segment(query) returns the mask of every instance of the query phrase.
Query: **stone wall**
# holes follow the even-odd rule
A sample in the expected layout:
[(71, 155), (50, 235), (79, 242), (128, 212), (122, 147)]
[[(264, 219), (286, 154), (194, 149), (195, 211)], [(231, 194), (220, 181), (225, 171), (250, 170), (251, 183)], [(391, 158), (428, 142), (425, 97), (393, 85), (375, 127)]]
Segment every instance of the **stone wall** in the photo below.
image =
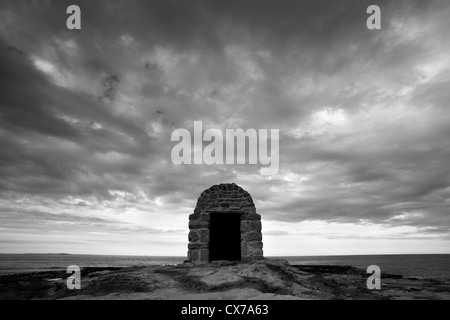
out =
[(198, 199), (194, 213), (189, 216), (189, 228), (188, 261), (201, 263), (209, 261), (210, 214), (213, 212), (223, 212), (224, 215), (228, 212), (236, 212), (240, 213), (241, 252), (241, 261), (251, 261), (263, 259), (263, 248), (261, 228), (261, 216), (256, 213), (256, 209), (250, 194), (234, 183), (232, 184), (225, 184), (215, 185), (203, 192)]

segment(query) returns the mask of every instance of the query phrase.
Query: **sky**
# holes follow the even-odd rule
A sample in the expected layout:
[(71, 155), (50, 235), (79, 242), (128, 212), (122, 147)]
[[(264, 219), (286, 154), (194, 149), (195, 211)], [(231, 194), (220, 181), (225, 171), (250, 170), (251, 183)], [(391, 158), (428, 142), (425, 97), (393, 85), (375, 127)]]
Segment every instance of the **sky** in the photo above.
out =
[[(64, 253), (142, 255), (186, 255), (188, 239), (188, 215), (193, 212), (200, 193), (216, 183), (236, 183), (251, 194), (261, 218), (265, 256), (367, 254), (450, 253), (450, 102), (450, 2), (437, 0), (361, 1), (275, 1), (261, 0), (141, 1), (133, 0), (59, 1), (44, 0), (18, 1), (0, 0), (0, 253)], [(194, 121), (202, 121), (205, 128), (279, 129), (279, 171), (272, 175), (261, 175), (261, 165), (175, 165), (171, 159), (171, 134), (177, 127), (192, 130)], [(381, 9), (381, 30), (368, 30), (366, 7), (376, 3)], [(81, 8), (81, 30), (68, 30), (66, 8), (73, 3)]]

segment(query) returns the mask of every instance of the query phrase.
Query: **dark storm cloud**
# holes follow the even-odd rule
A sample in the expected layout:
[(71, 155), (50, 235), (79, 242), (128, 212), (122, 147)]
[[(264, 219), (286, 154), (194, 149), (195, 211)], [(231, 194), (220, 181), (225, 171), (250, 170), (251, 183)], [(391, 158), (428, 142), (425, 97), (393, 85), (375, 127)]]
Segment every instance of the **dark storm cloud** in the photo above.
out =
[[(387, 126), (377, 134), (377, 139), (372, 139), (370, 145), (359, 139), (345, 148), (339, 147), (339, 141), (345, 141), (347, 137), (343, 136), (331, 145), (322, 145), (318, 139), (307, 139), (290, 145), (292, 152), (288, 152), (293, 158), (290, 162), (295, 164), (298, 172), (310, 174), (305, 168), (311, 163), (318, 162), (322, 164), (315, 175), (315, 179), (301, 183), (305, 186), (303, 193), (298, 195), (297, 199), (285, 202), (274, 211), (267, 209), (268, 213), (276, 220), (281, 219), (291, 221), (318, 219), (346, 222), (362, 219), (379, 223), (406, 212), (421, 213), (420, 217), (414, 216), (410, 219), (395, 221), (401, 224), (419, 226), (438, 226), (442, 223), (448, 224), (448, 199), (450, 195), (450, 174), (448, 170), (447, 163), (450, 158), (448, 127), (448, 116), (442, 115), (445, 120), (435, 118), (432, 122), (426, 121), (421, 128), (413, 124), (403, 128), (394, 128)], [(303, 150), (295, 154), (294, 150)], [(394, 226), (394, 221), (388, 221)]]
[[(396, 64), (396, 58), (405, 59), (404, 51), (419, 53), (417, 46), (398, 46), (394, 49), (386, 49), (387, 44), (377, 39), (376, 34), (360, 27), (365, 25), (365, 12), (368, 2), (358, 1), (333, 2), (329, 1), (311, 1), (307, 2), (287, 1), (276, 5), (269, 1), (192, 1), (188, 2), (170, 1), (83, 1), (77, 2), (83, 9), (83, 29), (76, 37), (87, 61), (98, 66), (95, 71), (112, 74), (125, 72), (128, 65), (118, 53), (117, 38), (122, 35), (131, 35), (139, 45), (137, 50), (146, 51), (158, 46), (168, 48), (178, 52), (194, 52), (200, 55), (204, 66), (204, 75), (198, 75), (187, 69), (184, 76), (190, 80), (183, 83), (184, 89), (191, 92), (208, 82), (212, 93), (215, 89), (220, 95), (222, 85), (238, 80), (239, 71), (224, 55), (225, 46), (242, 44), (252, 50), (268, 49), (274, 60), (281, 60), (285, 63), (268, 63), (253, 53), (251, 57), (267, 76), (267, 80), (261, 80), (251, 98), (258, 104), (259, 111), (256, 115), (250, 107), (239, 111), (245, 120), (249, 116), (256, 117), (252, 122), (275, 126), (290, 124), (304, 114), (311, 112), (311, 106), (317, 102), (337, 99), (332, 93), (328, 99), (323, 97), (325, 93), (319, 92), (314, 96), (292, 98), (283, 93), (283, 83), (276, 81), (293, 68), (301, 68), (304, 75), (310, 75), (320, 81), (320, 76), (331, 76), (348, 67), (352, 62), (364, 59), (370, 54), (370, 59), (383, 61), (390, 68)], [(32, 29), (22, 28), (21, 37), (9, 36), (11, 43), (19, 42), (23, 50), (33, 50), (36, 45), (44, 46), (56, 36), (70, 36), (69, 31), (62, 27), (68, 1), (43, 3), (38, 9), (38, 1), (32, 5), (6, 5), (13, 13), (15, 26), (25, 21), (32, 14), (37, 25)], [(404, 6), (404, 15), (430, 6), (417, 1)], [(193, 117), (203, 117), (207, 111), (203, 106), (192, 106)], [(70, 66), (72, 62), (58, 51), (57, 58), (62, 65)], [(392, 4), (386, 2), (386, 22), (397, 10), (390, 10)], [(359, 43), (365, 43), (350, 54), (347, 47)], [(175, 117), (172, 121), (179, 125), (180, 120)], [(127, 48), (128, 54), (132, 54), (134, 49)], [(211, 117), (218, 117), (216, 111)], [(179, 76), (183, 77), (182, 69)]]
[[(71, 92), (54, 84), (33, 66), (28, 56), (4, 44), (0, 49), (0, 84), (3, 89), (0, 104), (0, 114), (2, 150), (1, 158), (3, 178), (1, 184), (4, 190), (35, 193), (92, 193), (96, 190), (82, 190), (88, 186), (76, 185), (76, 174), (90, 174), (93, 169), (98, 176), (116, 170), (128, 176), (139, 175), (144, 156), (151, 160), (152, 140), (139, 125), (122, 119), (112, 114), (105, 105), (91, 97)], [(96, 158), (95, 153), (115, 152), (127, 155), (128, 162), (109, 163)], [(97, 122), (106, 124), (101, 128), (91, 127)], [(71, 117), (72, 122), (64, 120), (63, 116)], [(113, 76), (109, 82), (116, 83)], [(111, 95), (110, 87), (107, 95)]]
[(61, 120), (55, 117), (53, 113), (54, 103), (49, 99), (42, 99), (42, 92), (49, 88), (49, 84), (47, 79), (43, 75), (33, 71), (31, 64), (20, 50), (0, 43), (1, 78), (2, 94), (1, 112), (2, 116), (2, 127), (17, 131), (25, 130), (40, 132), (44, 134), (66, 137), (74, 136), (76, 132)]
[[(268, 220), (293, 222), (315, 220), (429, 227), (447, 232), (450, 176), (447, 163), (450, 158), (450, 117), (447, 112), (449, 75), (448, 49), (449, 7), (446, 1), (377, 1), (382, 10), (382, 31), (370, 31), (365, 26), (369, 1), (106, 1), (0, 1), (0, 174), (0, 190), (6, 198), (34, 195), (56, 199), (75, 196), (113, 200), (119, 197), (109, 192), (115, 190), (132, 193), (143, 191), (150, 200), (163, 199), (163, 208), (147, 208), (149, 212), (184, 206), (192, 207), (201, 191), (215, 183), (237, 182), (253, 195), (260, 213)], [(174, 128), (190, 128), (194, 120), (202, 120), (213, 127), (280, 128), (280, 173), (268, 180), (259, 176), (258, 167), (226, 166), (173, 166), (170, 157), (170, 134)], [(82, 10), (82, 31), (70, 31), (65, 28), (68, 4), (78, 4)], [(144, 205), (135, 199), (137, 209)]]

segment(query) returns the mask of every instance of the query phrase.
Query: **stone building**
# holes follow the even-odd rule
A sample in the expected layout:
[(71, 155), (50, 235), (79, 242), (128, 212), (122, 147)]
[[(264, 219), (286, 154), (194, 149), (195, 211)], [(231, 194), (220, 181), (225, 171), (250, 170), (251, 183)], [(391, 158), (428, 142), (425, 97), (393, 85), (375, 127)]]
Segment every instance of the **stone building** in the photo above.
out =
[(189, 229), (188, 260), (195, 263), (202, 263), (217, 260), (221, 260), (242, 261), (246, 262), (263, 259), (261, 224), (261, 216), (257, 214), (251, 195), (233, 182), (232, 184), (225, 184), (215, 185), (203, 192), (198, 199), (194, 213), (189, 216)]

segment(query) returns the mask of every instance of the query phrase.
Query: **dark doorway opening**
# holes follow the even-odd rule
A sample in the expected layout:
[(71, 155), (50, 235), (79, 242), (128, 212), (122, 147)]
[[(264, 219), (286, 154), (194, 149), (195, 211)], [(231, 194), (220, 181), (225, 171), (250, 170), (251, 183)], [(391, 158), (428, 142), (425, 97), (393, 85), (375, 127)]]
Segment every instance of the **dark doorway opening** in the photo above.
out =
[(240, 231), (240, 213), (232, 212), (216, 212), (210, 214), (210, 233), (209, 256), (210, 261), (217, 260), (224, 260), (237, 261), (241, 260)]

